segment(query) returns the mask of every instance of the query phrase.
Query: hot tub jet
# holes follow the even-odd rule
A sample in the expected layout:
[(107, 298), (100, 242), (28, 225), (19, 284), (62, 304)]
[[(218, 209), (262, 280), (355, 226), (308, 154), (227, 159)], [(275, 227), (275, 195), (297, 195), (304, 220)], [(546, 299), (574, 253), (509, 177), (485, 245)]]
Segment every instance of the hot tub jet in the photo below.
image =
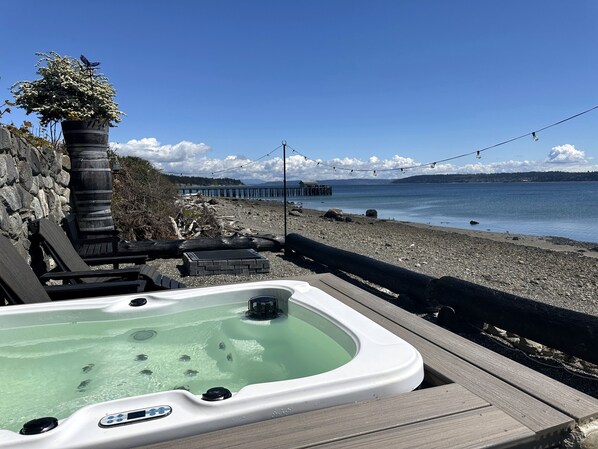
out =
[(133, 333), (131, 336), (135, 341), (145, 341), (150, 339), (156, 336), (157, 332), (154, 330), (141, 330)]

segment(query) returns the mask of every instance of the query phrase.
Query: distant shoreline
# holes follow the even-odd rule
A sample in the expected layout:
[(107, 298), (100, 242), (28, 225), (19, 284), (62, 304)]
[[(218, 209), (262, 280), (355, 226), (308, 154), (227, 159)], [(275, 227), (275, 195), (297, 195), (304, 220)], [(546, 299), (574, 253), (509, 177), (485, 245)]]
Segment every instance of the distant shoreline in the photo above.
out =
[(503, 173), (459, 174), (419, 175), (394, 180), (393, 183), (502, 183), (525, 182), (598, 182), (598, 172), (563, 172), (556, 171), (552, 172), (537, 172)]

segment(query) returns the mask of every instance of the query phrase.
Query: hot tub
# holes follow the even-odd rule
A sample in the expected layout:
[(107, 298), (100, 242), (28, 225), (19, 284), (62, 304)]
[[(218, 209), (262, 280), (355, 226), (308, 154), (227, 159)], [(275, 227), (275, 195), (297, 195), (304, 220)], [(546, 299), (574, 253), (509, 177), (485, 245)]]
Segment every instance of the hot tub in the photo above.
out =
[(421, 355), (409, 344), (321, 290), (299, 281), (273, 281), (198, 289), (184, 289), (155, 293), (4, 307), (0, 311), (0, 448), (122, 448), (152, 443), (321, 408), (407, 392), (416, 388), (424, 378)]

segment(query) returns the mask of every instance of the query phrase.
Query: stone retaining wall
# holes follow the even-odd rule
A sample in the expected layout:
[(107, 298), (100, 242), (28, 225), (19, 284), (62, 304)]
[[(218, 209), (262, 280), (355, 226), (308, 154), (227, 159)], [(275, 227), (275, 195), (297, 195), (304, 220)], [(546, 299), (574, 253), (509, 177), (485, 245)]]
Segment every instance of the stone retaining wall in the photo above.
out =
[(70, 191), (68, 187), (70, 176), (67, 170), (71, 167), (69, 157), (48, 148), (38, 150), (22, 138), (12, 133), (0, 125), (0, 234), (14, 241), (18, 250), (27, 258), (30, 245), (27, 227), (29, 221), (41, 218), (49, 218), (59, 223), (70, 210)]

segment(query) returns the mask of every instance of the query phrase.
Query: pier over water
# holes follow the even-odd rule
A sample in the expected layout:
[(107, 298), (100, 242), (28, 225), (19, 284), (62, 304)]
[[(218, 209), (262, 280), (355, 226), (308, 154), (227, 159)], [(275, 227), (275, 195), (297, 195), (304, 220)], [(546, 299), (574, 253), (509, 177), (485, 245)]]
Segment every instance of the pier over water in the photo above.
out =
[[(179, 194), (195, 194), (199, 193), (204, 196), (211, 197), (242, 198), (271, 198), (284, 196), (284, 188), (273, 186), (178, 186), (177, 190)], [(296, 187), (287, 187), (287, 197), (314, 196), (328, 196), (332, 195), (332, 187), (329, 185), (309, 185)]]

